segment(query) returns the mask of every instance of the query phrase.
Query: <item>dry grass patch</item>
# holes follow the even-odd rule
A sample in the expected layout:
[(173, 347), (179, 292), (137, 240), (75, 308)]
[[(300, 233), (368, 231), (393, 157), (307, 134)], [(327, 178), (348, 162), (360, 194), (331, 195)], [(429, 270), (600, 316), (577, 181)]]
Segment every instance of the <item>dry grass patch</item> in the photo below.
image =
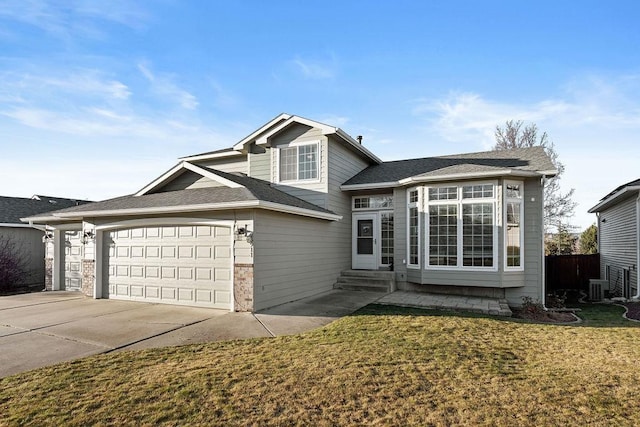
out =
[[(220, 343), (105, 355), (34, 371), (0, 380), (0, 421), (6, 424), (61, 425), (111, 424), (228, 425), (571, 425), (596, 424), (639, 425), (640, 413), (635, 402), (640, 390), (640, 375), (634, 366), (640, 358), (640, 329), (631, 326), (602, 327), (597, 321), (580, 326), (556, 326), (375, 306), (310, 333), (297, 336)], [(617, 312), (618, 317), (624, 310), (618, 306), (598, 310)]]

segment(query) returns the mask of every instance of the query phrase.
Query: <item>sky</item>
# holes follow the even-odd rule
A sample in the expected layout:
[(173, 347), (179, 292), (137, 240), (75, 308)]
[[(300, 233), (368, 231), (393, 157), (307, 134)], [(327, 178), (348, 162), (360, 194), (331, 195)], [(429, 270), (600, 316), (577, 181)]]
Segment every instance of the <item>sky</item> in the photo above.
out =
[(325, 0), (321, 1), (111, 0), (1, 0), (0, 5), (0, 196), (29, 197), (34, 194), (94, 200), (134, 193), (177, 163), (179, 157), (229, 147), (283, 111), (340, 127), (352, 136), (363, 135), (363, 143), (383, 161), (491, 150), (496, 128), (509, 120), (521, 120), (546, 132), (566, 169), (561, 179), (562, 191), (575, 190), (576, 214), (569, 222), (580, 232), (596, 220), (587, 210), (618, 185), (640, 178), (640, 1), (458, 1), (454, 0), (406, 1)]

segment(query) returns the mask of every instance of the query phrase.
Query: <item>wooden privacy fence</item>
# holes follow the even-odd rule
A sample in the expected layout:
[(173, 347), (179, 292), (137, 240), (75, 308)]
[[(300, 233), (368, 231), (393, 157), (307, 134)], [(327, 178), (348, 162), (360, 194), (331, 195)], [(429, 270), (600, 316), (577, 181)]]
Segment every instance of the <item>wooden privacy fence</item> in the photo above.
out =
[(589, 279), (596, 279), (600, 277), (600, 258), (598, 253), (591, 255), (560, 255), (546, 256), (545, 261), (546, 283), (547, 293), (551, 293), (559, 289), (574, 289), (588, 292)]

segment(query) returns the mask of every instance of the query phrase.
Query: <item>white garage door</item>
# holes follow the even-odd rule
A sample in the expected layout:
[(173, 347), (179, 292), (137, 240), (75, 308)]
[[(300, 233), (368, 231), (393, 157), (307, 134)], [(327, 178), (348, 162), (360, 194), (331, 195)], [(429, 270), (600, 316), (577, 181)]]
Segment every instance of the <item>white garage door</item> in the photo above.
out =
[(81, 231), (66, 231), (64, 234), (65, 238), (64, 247), (65, 256), (64, 261), (64, 282), (65, 290), (72, 291), (80, 291), (82, 284), (82, 271), (83, 245), (81, 241)]
[(109, 298), (220, 308), (229, 309), (231, 303), (232, 281), (232, 237), (230, 228), (221, 226), (156, 226), (113, 230), (104, 233), (105, 272)]

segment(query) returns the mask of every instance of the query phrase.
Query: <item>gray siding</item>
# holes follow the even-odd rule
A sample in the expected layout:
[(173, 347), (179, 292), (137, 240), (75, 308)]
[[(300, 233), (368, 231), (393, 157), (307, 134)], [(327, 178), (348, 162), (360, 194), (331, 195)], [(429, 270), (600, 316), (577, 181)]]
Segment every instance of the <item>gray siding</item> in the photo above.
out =
[(335, 243), (343, 240), (343, 227), (341, 223), (265, 211), (258, 211), (255, 220), (256, 230), (254, 236), (255, 263), (254, 268), (254, 309), (258, 310), (302, 298), (332, 289), (341, 270), (349, 268), (350, 257), (345, 257), (344, 249)]
[(271, 148), (266, 148), (264, 153), (249, 153), (249, 176), (266, 181), (272, 181), (271, 170)]
[(40, 284), (44, 287), (44, 262), (45, 254), (44, 243), (42, 242), (43, 232), (32, 228), (16, 227), (0, 227), (0, 238), (11, 239), (15, 244), (16, 250), (23, 255), (27, 261), (28, 276), (25, 280), (25, 284), (32, 285)]
[(326, 144), (327, 148), (325, 157), (328, 161), (328, 170), (325, 174), (328, 188), (327, 207), (344, 218), (339, 221), (326, 221), (265, 211), (257, 213), (256, 219), (254, 284), (255, 308), (260, 309), (305, 297), (332, 289), (341, 271), (351, 268), (351, 195), (341, 191), (339, 186), (369, 164), (335, 140), (329, 139)]
[(190, 189), (210, 187), (218, 187), (223, 185), (208, 178), (191, 171), (186, 171), (156, 191), (158, 193), (162, 192), (175, 191)]
[[(320, 141), (319, 154), (320, 154), (319, 177), (319, 181), (309, 182), (296, 182), (279, 184), (275, 184), (276, 188), (287, 193), (324, 208), (327, 208), (328, 202), (327, 198), (328, 188), (328, 141), (327, 137), (323, 135), (319, 129), (301, 125), (292, 125), (292, 126), (273, 137), (270, 144), (274, 148), (288, 147), (292, 142), (305, 142)], [(277, 149), (271, 150), (271, 177), (275, 179), (278, 175), (278, 162), (276, 156), (279, 154)]]
[(225, 172), (239, 172), (243, 173), (248, 174), (248, 167), (247, 156), (241, 155), (240, 156), (226, 157), (201, 161), (197, 162), (192, 162), (201, 166), (205, 166)]
[(600, 213), (599, 222), (599, 241), (601, 265), (601, 278), (604, 279), (606, 266), (610, 265), (610, 284), (613, 289), (616, 285), (621, 288), (623, 281), (623, 272), (625, 268), (630, 269), (632, 295), (637, 293), (637, 268), (629, 268), (637, 264), (638, 239), (637, 228), (638, 221), (637, 216), (637, 202), (635, 197), (626, 200)]
[[(510, 305), (521, 305), (523, 296), (528, 296), (539, 301), (543, 298), (542, 291), (543, 276), (542, 272), (543, 252), (542, 234), (543, 230), (542, 205), (543, 197), (542, 187), (538, 179), (525, 180), (524, 198), (524, 272), (504, 272), (503, 287), (518, 285), (522, 287), (506, 289), (505, 295)], [(501, 252), (501, 259), (504, 263), (504, 254)], [(502, 243), (502, 250), (505, 250)]]

